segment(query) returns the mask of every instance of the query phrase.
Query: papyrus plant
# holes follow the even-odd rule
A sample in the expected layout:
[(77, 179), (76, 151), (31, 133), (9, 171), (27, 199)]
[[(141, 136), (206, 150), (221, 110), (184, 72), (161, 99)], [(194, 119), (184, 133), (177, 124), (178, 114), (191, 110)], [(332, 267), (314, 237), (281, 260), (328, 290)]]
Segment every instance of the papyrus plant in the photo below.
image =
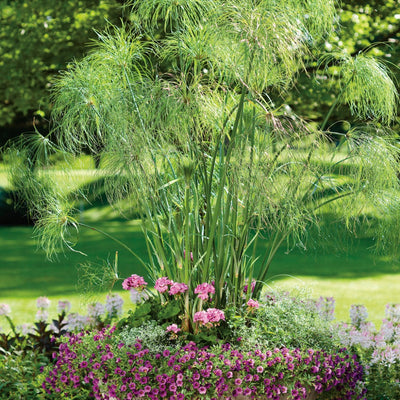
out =
[[(270, 94), (284, 91), (295, 82), (296, 74), (318, 49), (318, 45), (330, 32), (335, 17), (334, 0), (237, 0), (233, 1), (169, 0), (135, 1), (131, 5), (132, 27), (111, 28), (106, 32), (100, 33), (89, 54), (60, 75), (53, 90), (53, 149), (77, 155), (87, 149), (103, 157), (101, 173), (110, 204), (130, 204), (139, 209), (149, 257), (148, 270), (153, 279), (162, 276), (188, 285), (189, 289), (182, 304), (188, 330), (193, 315), (201, 306), (192, 292), (198, 284), (213, 281), (216, 289), (212, 307), (242, 307), (246, 281), (257, 280), (254, 292), (247, 290), (246, 299), (259, 296), (269, 267), (278, 248), (287, 240), (301, 244), (312, 224), (320, 224), (321, 211), (332, 210), (348, 220), (361, 211), (365, 204), (384, 210), (384, 217), (397, 227), (399, 218), (396, 149), (389, 137), (380, 138), (370, 120), (367, 127), (351, 131), (335, 146), (323, 130), (310, 127), (298, 117), (274, 106)], [(23, 161), (13, 171), (13, 183), (26, 197), (37, 225), (41, 243), (51, 254), (63, 245), (72, 246), (67, 234), (83, 226), (69, 201), (74, 201), (53, 185), (42, 186), (44, 157), (32, 159), (28, 152), (23, 154), (30, 159), (29, 169)], [(382, 125), (393, 118), (396, 94), (387, 72), (377, 62), (360, 55), (357, 59), (343, 58), (340, 64), (344, 82), (340, 101), (349, 102), (353, 111), (363, 118), (377, 117)], [(376, 103), (373, 89), (378, 81), (382, 91)], [(48, 146), (48, 140), (38, 135), (39, 147)], [(390, 236), (398, 237), (398, 229), (390, 229)], [(268, 244), (262, 242), (264, 234), (269, 239)], [(266, 250), (259, 257), (261, 244)]]

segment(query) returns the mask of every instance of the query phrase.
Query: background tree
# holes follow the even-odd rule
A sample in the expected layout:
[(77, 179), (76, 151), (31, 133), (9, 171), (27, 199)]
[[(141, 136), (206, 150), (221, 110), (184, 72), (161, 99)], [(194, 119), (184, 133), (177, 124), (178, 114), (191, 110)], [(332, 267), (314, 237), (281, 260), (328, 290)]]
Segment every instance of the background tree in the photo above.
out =
[[(93, 29), (101, 30), (106, 24), (106, 19), (116, 25), (120, 17), (133, 26), (139, 24), (138, 13), (124, 13), (122, 5), (127, 2), (115, 0), (76, 0), (55, 4), (49, 1), (31, 2), (0, 0), (0, 39), (2, 51), (2, 59), (0, 63), (0, 144), (4, 144), (8, 139), (33, 128), (32, 124), (34, 117), (42, 129), (46, 129), (51, 105), (48, 95), (53, 75), (67, 67), (69, 61), (74, 58), (79, 59), (85, 52), (85, 46), (95, 35)], [(400, 7), (395, 0), (381, 1), (347, 0), (341, 2), (339, 10), (340, 22), (330, 37), (323, 40), (327, 50), (344, 51), (353, 55), (374, 45), (369, 51), (373, 54), (389, 61), (388, 68), (392, 64), (397, 65), (399, 56), (396, 44), (399, 39)], [(316, 123), (322, 123), (340, 89), (333, 86), (335, 68), (320, 69), (311, 57), (306, 64), (306, 73), (300, 73), (297, 86), (290, 92), (290, 96), (281, 97), (270, 93), (277, 105), (285, 103), (286, 111), (290, 114), (291, 110)], [(353, 119), (347, 108), (339, 105), (330, 117), (329, 125), (335, 123), (334, 130), (345, 131)], [(162, 22), (154, 33), (152, 39), (159, 40), (163, 35)], [(163, 69), (167, 69), (168, 65), (164, 63)], [(145, 16), (154, 21), (154, 17)], [(310, 73), (315, 79), (310, 80)], [(304, 102), (304, 98), (310, 99)]]
[(0, 47), (1, 51), (0, 66), (0, 145), (4, 144), (7, 139), (28, 130), (33, 130), (32, 123), (33, 118), (45, 128), (51, 107), (49, 95), (53, 77), (61, 70), (68, 68), (68, 64), (74, 58), (79, 59), (86, 50), (86, 46), (96, 36), (94, 29), (102, 30), (106, 25), (108, 20), (116, 24), (122, 14), (121, 4), (115, 0), (73, 0), (58, 2), (47, 0), (14, 1), (0, 0)]
[[(392, 77), (397, 76), (400, 63), (400, 56), (398, 43), (400, 38), (400, 4), (394, 0), (383, 1), (367, 0), (343, 0), (338, 11), (339, 18), (332, 33), (322, 44), (328, 52), (334, 52), (340, 55), (346, 54), (353, 57), (362, 54), (372, 55), (381, 61), (386, 68), (392, 72)], [(311, 57), (306, 64), (305, 71), (301, 72), (297, 84), (284, 101), (289, 105), (288, 112), (293, 111), (318, 124), (322, 124), (331, 107), (335, 102), (341, 90), (337, 79), (339, 75), (338, 60), (330, 59), (329, 64), (319, 64)], [(358, 115), (355, 119), (347, 105), (338, 103), (332, 112), (327, 123), (331, 130), (340, 133), (346, 132), (359, 123)], [(281, 105), (282, 101), (277, 99), (277, 103)]]

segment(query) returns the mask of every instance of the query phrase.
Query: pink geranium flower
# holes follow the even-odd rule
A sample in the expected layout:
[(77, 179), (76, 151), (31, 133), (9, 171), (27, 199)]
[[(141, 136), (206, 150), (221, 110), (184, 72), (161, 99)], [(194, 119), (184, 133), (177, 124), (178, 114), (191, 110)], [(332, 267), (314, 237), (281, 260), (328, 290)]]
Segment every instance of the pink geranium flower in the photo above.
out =
[(215, 293), (215, 289), (213, 285), (211, 284), (205, 283), (201, 283), (203, 284), (199, 284), (195, 289), (194, 293), (197, 294), (200, 299), (205, 300), (205, 301), (209, 299), (209, 294), (213, 294)]
[(219, 325), (220, 321), (225, 320), (225, 316), (223, 311), (215, 308), (210, 308), (205, 311), (200, 311), (195, 313), (194, 316), (193, 321), (195, 322), (199, 322), (200, 324), (209, 328)]
[(166, 328), (167, 333), (168, 332), (172, 332), (176, 334), (180, 331), (182, 330), (176, 325), (178, 324), (172, 324), (170, 325)]
[(257, 309), (259, 308), (259, 304), (258, 301), (251, 299), (249, 299), (247, 303), (247, 306), (251, 309)]
[(144, 281), (144, 278), (135, 274), (134, 274), (127, 278), (123, 281), (122, 286), (124, 290), (129, 290), (133, 288), (137, 289), (138, 291), (143, 290), (143, 289), (147, 284), (148, 283)]
[(156, 280), (154, 288), (160, 293), (163, 293), (167, 291), (168, 291), (169, 287), (173, 282), (166, 277), (162, 277)]
[(223, 311), (215, 308), (210, 308), (206, 310), (207, 314), (207, 315), (209, 322), (216, 323), (217, 323), (222, 320), (225, 320), (225, 316)]
[(196, 312), (194, 315), (193, 321), (201, 323), (202, 325), (206, 325), (209, 321), (208, 322), (208, 317), (206, 311), (198, 311), (200, 312)]
[(172, 295), (182, 294), (188, 290), (188, 286), (186, 284), (182, 283), (173, 282), (169, 291), (169, 294)]

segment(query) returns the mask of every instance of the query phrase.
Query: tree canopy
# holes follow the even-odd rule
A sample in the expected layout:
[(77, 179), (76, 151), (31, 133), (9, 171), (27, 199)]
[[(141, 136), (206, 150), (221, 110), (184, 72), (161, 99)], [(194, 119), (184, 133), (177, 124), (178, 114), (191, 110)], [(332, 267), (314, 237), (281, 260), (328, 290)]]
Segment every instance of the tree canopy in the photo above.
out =
[[(121, 14), (120, 4), (114, 0), (73, 0), (56, 2), (49, 0), (32, 0), (28, 1), (20, 0), (11, 1), (7, 0), (0, 0), (0, 47), (1, 51), (0, 66), (0, 126), (8, 128), (1, 131), (7, 136), (7, 130), (12, 130), (12, 125), (27, 120), (32, 130), (32, 120), (34, 116), (39, 122), (42, 117), (48, 118), (51, 106), (49, 95), (54, 76), (61, 70), (67, 69), (69, 64), (74, 58), (79, 59), (86, 50), (87, 46), (96, 35), (93, 29), (103, 29), (107, 24), (107, 19), (112, 22), (117, 22)], [(18, 135), (28, 127), (20, 124), (15, 128), (19, 130)]]

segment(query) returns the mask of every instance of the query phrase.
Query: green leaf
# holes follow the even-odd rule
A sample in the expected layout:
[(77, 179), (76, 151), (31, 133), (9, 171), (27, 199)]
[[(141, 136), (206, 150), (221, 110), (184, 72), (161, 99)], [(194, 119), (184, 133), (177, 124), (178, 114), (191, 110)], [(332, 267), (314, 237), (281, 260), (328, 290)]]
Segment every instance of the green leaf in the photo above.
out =
[(147, 302), (136, 306), (136, 308), (133, 314), (133, 318), (140, 318), (150, 314), (151, 310), (151, 304)]
[(161, 320), (165, 320), (170, 319), (178, 315), (181, 311), (179, 305), (175, 302), (170, 302), (158, 312), (157, 317)]

